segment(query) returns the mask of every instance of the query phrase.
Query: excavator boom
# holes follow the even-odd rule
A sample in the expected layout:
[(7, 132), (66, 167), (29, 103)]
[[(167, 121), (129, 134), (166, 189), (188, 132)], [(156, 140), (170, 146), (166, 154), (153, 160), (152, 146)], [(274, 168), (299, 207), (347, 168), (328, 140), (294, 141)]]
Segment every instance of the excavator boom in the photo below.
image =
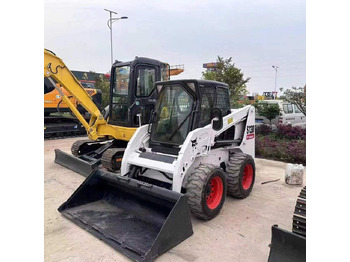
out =
[(44, 77), (52, 77), (58, 82), (75, 97), (76, 97), (86, 110), (92, 115), (96, 117), (100, 117), (101, 113), (97, 107), (93, 102), (90, 95), (88, 93), (72, 73), (60, 58), (53, 53), (47, 50), (44, 50)]
[(93, 101), (91, 97), (88, 93), (68, 68), (63, 61), (52, 52), (48, 50), (44, 49), (44, 77), (46, 77), (53, 82), (52, 78), (61, 85), (75, 98), (79, 101), (79, 103), (92, 115), (88, 124), (85, 119), (70, 100), (61, 90), (57, 88), (63, 100), (86, 129), (88, 136), (91, 140), (96, 140), (107, 136), (108, 137), (125, 141), (129, 141), (135, 130), (135, 128), (121, 127), (108, 124), (100, 111)]
[(51, 77), (55, 80), (67, 90), (72, 96), (76, 98), (79, 102), (91, 115), (90, 124), (88, 124), (84, 118), (76, 108), (74, 104), (70, 100), (61, 90), (57, 88), (61, 95), (63, 100), (68, 106), (78, 119), (84, 126), (87, 130), (89, 137), (93, 139), (97, 137), (96, 128), (97, 124), (107, 124), (101, 113), (86, 90), (82, 86), (72, 73), (60, 58), (56, 56), (53, 52), (44, 49), (44, 77), (48, 77), (50, 81), (52, 81)]

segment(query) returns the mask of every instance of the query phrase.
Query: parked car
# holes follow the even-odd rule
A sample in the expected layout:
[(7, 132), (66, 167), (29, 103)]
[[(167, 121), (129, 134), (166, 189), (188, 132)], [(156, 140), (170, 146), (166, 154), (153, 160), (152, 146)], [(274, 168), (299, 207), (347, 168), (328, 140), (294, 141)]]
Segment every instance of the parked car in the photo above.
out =
[[(306, 128), (306, 116), (299, 110), (295, 104), (293, 104), (286, 102), (282, 100), (265, 100), (264, 103), (273, 103), (278, 104), (278, 105), (280, 109), (280, 115), (278, 116), (274, 119), (272, 119), (271, 123), (272, 125), (283, 124), (289, 124), (293, 126), (300, 126), (304, 128)], [(270, 124), (270, 122), (266, 117), (260, 116), (259, 115), (257, 111), (256, 118), (256, 124)]]

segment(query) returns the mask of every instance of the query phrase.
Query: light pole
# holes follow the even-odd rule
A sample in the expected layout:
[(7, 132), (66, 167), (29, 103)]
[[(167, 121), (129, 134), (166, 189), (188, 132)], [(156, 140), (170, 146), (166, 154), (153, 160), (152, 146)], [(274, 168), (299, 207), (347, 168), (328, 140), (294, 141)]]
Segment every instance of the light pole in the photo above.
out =
[(113, 64), (113, 52), (112, 35), (112, 23), (118, 20), (123, 19), (127, 19), (129, 18), (125, 16), (117, 18), (112, 18), (112, 13), (117, 15), (117, 13), (113, 11), (107, 9), (103, 9), (106, 11), (110, 13), (110, 17), (108, 21), (107, 20), (107, 24), (110, 29), (110, 33), (111, 49), (111, 67)]
[(274, 98), (276, 101), (277, 94), (276, 90), (277, 78), (277, 69), (280, 67), (276, 66), (273, 65), (272, 68), (274, 68), (276, 72), (275, 77), (275, 92), (274, 95), (275, 93)]

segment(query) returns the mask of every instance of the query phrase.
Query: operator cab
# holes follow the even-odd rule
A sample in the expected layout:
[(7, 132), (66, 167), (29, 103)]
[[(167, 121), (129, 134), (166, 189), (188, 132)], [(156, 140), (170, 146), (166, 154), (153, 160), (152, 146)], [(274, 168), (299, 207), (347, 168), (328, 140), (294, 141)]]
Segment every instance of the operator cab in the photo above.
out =
[(150, 146), (153, 151), (171, 154), (177, 154), (186, 138), (189, 132), (197, 128), (206, 126), (211, 123), (213, 108), (220, 109), (222, 117), (231, 113), (230, 106), (228, 85), (220, 82), (204, 80), (173, 80), (171, 81), (157, 82), (156, 86), (158, 97), (154, 112), (151, 118), (150, 137)]
[(140, 126), (139, 120), (141, 117), (141, 125), (148, 123), (151, 112), (154, 108), (156, 102), (157, 94), (154, 90), (154, 83), (157, 81), (169, 80), (170, 72), (170, 68), (168, 64), (152, 59), (140, 57), (136, 57), (133, 61), (127, 62), (121, 62), (117, 61), (113, 64), (111, 72), (110, 107), (109, 124), (128, 127), (136, 127)]

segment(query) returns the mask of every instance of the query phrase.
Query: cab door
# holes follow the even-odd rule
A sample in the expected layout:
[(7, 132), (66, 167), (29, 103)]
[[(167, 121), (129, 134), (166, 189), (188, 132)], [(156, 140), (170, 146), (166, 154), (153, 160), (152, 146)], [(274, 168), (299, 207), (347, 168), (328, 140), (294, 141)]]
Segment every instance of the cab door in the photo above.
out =
[(293, 125), (295, 121), (295, 116), (293, 108), (293, 105), (288, 103), (289, 104), (285, 103), (283, 105), (283, 117), (282, 115), (283, 120), (282, 124), (288, 124)]
[(306, 117), (298, 108), (294, 103), (293, 107), (294, 106), (295, 117), (295, 121), (294, 124), (301, 124), (306, 122)]
[(155, 106), (156, 102), (156, 93), (154, 89), (155, 87), (154, 83), (157, 81), (160, 81), (160, 68), (157, 66), (144, 64), (136, 65), (135, 72), (135, 100), (132, 105), (130, 109), (131, 118), (132, 126), (140, 126), (138, 114), (141, 114), (141, 125), (148, 124), (151, 113)]

